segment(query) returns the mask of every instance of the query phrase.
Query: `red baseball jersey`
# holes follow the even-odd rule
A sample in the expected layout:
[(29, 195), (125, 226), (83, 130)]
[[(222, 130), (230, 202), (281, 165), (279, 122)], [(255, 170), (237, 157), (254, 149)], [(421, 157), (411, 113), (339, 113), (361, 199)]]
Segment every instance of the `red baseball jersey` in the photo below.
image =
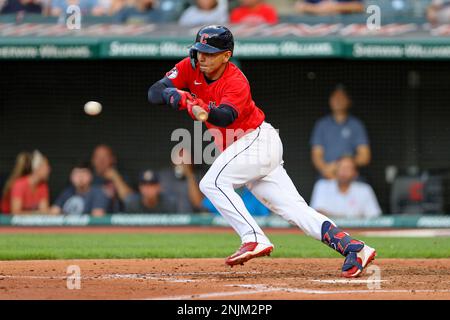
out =
[(215, 108), (221, 104), (225, 104), (231, 107), (236, 111), (238, 116), (232, 124), (225, 128), (215, 126), (206, 121), (205, 124), (210, 131), (218, 148), (222, 151), (231, 144), (249, 131), (257, 128), (264, 121), (265, 117), (263, 111), (256, 106), (251, 95), (249, 82), (240, 69), (230, 62), (228, 63), (224, 72), (220, 78), (212, 83), (208, 84), (203, 74), (198, 67), (194, 70), (191, 65), (190, 58), (188, 57), (177, 63), (173, 69), (166, 74), (176, 88), (181, 89), (189, 89), (190, 92), (208, 104), (210, 108)]

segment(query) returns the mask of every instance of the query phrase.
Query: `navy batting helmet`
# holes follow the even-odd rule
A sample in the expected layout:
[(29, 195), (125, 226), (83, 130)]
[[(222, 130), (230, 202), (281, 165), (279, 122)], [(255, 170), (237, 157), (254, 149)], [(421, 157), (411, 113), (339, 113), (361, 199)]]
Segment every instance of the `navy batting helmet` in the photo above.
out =
[(197, 52), (211, 53), (215, 53), (227, 51), (231, 51), (233, 54), (234, 46), (234, 39), (232, 34), (230, 30), (224, 26), (216, 25), (212, 25), (203, 27), (199, 30), (197, 34), (195, 43), (191, 46), (190, 51), (190, 55), (192, 67), (195, 69), (196, 64), (197, 60)]

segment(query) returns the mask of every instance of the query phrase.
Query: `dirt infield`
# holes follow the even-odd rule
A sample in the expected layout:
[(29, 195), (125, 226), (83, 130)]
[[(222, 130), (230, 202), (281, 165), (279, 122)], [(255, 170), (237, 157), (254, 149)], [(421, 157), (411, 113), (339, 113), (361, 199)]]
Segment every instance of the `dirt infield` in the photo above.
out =
[[(372, 274), (365, 274), (360, 278), (349, 281), (339, 277), (340, 259), (285, 259), (261, 258), (249, 262), (245, 265), (231, 269), (225, 266), (222, 259), (162, 259), (140, 260), (71, 260), (41, 261), (0, 261), (0, 299), (450, 299), (450, 259), (384, 259), (375, 261), (372, 271), (380, 271), (380, 279), (375, 279)], [(68, 290), (67, 284), (76, 285), (76, 279), (68, 278), (67, 267), (76, 264), (81, 270), (80, 289)]]

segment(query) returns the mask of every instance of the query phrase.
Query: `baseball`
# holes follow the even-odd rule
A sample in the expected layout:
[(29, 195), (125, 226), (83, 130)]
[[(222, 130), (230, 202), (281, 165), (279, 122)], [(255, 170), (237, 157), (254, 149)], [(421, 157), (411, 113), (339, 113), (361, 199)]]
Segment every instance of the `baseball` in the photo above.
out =
[(93, 101), (88, 101), (84, 106), (84, 110), (86, 114), (93, 116), (98, 115), (102, 110), (102, 106), (99, 102)]

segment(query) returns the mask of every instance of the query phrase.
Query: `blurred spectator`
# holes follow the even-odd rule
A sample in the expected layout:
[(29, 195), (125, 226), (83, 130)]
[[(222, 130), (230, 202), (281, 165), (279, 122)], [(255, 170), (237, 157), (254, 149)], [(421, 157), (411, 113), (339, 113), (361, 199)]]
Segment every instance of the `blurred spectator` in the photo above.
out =
[(2, 213), (11, 213), (11, 193), (12, 187), (16, 180), (27, 175), (31, 174), (31, 155), (27, 152), (22, 152), (17, 155), (14, 167), (12, 172), (6, 181), (3, 187), (3, 192), (2, 196), (1, 209)]
[(188, 151), (183, 149), (177, 154), (172, 154), (172, 167), (161, 170), (159, 174), (162, 190), (166, 193), (175, 196), (177, 200), (177, 208), (176, 212), (183, 213), (191, 213), (197, 211), (201, 208), (203, 197), (198, 185), (198, 180), (195, 175), (192, 163), (191, 156)]
[(81, 14), (84, 15), (90, 15), (93, 8), (97, 7), (98, 5), (98, 0), (52, 0), (51, 2), (50, 15), (55, 16), (57, 16), (66, 15), (66, 11), (69, 6), (72, 5), (77, 5), (80, 9)]
[(431, 5), (428, 7), (427, 12), (427, 17), (429, 22), (433, 24), (443, 24), (450, 23), (450, 0), (432, 0)]
[(330, 180), (323, 179), (316, 182), (313, 191), (311, 202), (311, 207), (330, 217), (349, 218), (373, 218), (381, 215), (381, 210), (373, 190), (370, 185), (362, 182), (354, 181), (358, 174), (356, 165), (352, 157), (342, 157), (337, 164), (337, 172), (336, 179)]
[[(270, 215), (270, 210), (261, 203), (246, 187), (245, 187), (238, 190), (236, 190), (243, 200), (246, 207), (250, 213), (254, 216), (266, 216)], [(217, 215), (220, 215), (217, 210), (208, 198), (204, 198), (202, 202), (202, 207), (208, 211)]]
[(93, 185), (101, 186), (109, 201), (109, 205), (106, 213), (112, 213), (121, 211), (123, 209), (123, 205), (120, 200), (124, 194), (130, 193), (131, 189), (125, 180), (116, 168), (117, 163), (117, 159), (111, 147), (101, 144), (94, 149), (91, 160), (92, 166), (94, 170), (94, 174)]
[[(125, 4), (125, 0), (96, 0), (96, 1), (92, 8), (90, 12), (91, 15), (96, 16), (112, 15), (122, 8)], [(117, 6), (121, 6), (118, 9)]]
[(71, 5), (77, 5), (80, 7), (81, 13), (86, 15), (101, 16), (106, 15), (110, 16), (113, 15), (124, 7), (126, 6), (126, 2), (132, 0), (51, 0), (52, 3), (50, 13), (51, 15), (56, 16), (65, 15), (67, 8)]
[[(0, 200), (3, 200), (3, 193), (4, 187), (6, 183), (7, 178), (6, 174), (2, 173), (0, 173), (0, 189), (2, 192), (2, 198), (1, 196)], [(0, 213), (1, 211), (2, 205), (2, 201), (0, 201)]]
[(230, 22), (233, 23), (260, 24), (276, 24), (278, 21), (278, 15), (276, 10), (272, 5), (268, 4), (263, 0), (240, 0), (240, 6), (232, 10), (230, 16)]
[(156, 0), (133, 0), (129, 2), (121, 9), (115, 14), (115, 18), (116, 22), (123, 23), (149, 23), (158, 21), (160, 17), (158, 16), (162, 13), (158, 10), (155, 10), (156, 6)]
[(228, 4), (227, 0), (196, 0), (195, 5), (192, 5), (184, 11), (179, 20), (179, 24), (182, 26), (196, 26), (214, 24), (225, 24), (228, 20)]
[(340, 84), (332, 93), (329, 100), (332, 114), (319, 119), (316, 123), (311, 137), (312, 155), (312, 160), (315, 167), (319, 172), (323, 178), (332, 179), (336, 177), (337, 160), (345, 155), (349, 155), (353, 156), (356, 164), (359, 167), (367, 166), (370, 162), (371, 156), (369, 141), (364, 124), (357, 118), (349, 114), (349, 109), (351, 105), (351, 100), (345, 88)]
[(325, 15), (332, 15), (354, 13), (364, 12), (363, 0), (300, 0), (295, 3), (295, 8), (297, 12), (302, 14)]
[(51, 214), (60, 214), (62, 213), (72, 215), (90, 214), (94, 216), (101, 216), (105, 215), (109, 203), (108, 199), (100, 187), (91, 185), (93, 177), (92, 172), (88, 163), (81, 163), (73, 167), (70, 177), (71, 185), (62, 192), (56, 200), (50, 211)]
[(110, 1), (110, 5), (108, 15), (114, 15), (128, 5), (128, 3), (132, 3), (136, 0), (100, 0), (103, 1)]
[(41, 14), (42, 12), (43, 7), (41, 1), (42, 0), (6, 0), (3, 5), (3, 8), (0, 4), (0, 13), (4, 14), (21, 13), (19, 12), (26, 13)]
[(139, 193), (133, 193), (125, 194), (123, 200), (125, 204), (125, 211), (128, 213), (175, 213), (177, 209), (176, 198), (162, 192), (159, 177), (153, 170), (145, 170), (140, 174), (139, 181)]
[(11, 214), (18, 214), (47, 213), (49, 212), (49, 192), (47, 182), (51, 169), (47, 158), (43, 154), (38, 151), (34, 151), (31, 158), (31, 173), (18, 179), (13, 183), (11, 191)]

